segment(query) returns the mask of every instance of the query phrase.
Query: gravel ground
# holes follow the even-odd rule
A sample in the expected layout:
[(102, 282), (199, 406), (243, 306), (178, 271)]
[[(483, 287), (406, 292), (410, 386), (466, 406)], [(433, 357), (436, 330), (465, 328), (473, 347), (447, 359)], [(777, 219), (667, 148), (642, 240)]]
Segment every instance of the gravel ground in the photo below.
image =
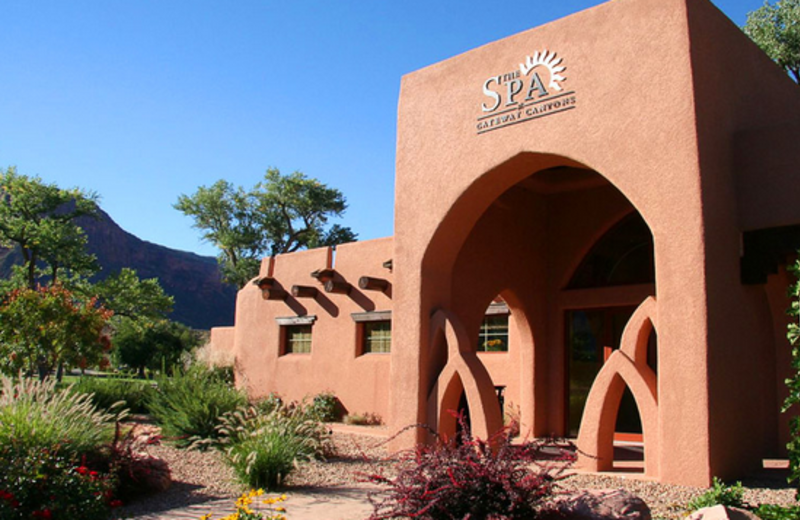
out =
[[(244, 488), (234, 483), (232, 471), (227, 467), (218, 453), (182, 450), (166, 445), (155, 445), (148, 448), (151, 455), (165, 459), (172, 469), (173, 486), (166, 492), (139, 500), (119, 509), (118, 516), (124, 518), (134, 518), (139, 515), (164, 511), (221, 498), (236, 497)], [(381, 443), (381, 438), (353, 433), (333, 432), (333, 441), (336, 453), (325, 461), (303, 464), (289, 479), (287, 485), (297, 490), (342, 487), (350, 487), (361, 484), (364, 475), (380, 472), (387, 474), (391, 471), (392, 463)], [(681, 519), (686, 513), (682, 506), (702, 493), (703, 489), (663, 484), (644, 480), (606, 475), (575, 474), (563, 480), (559, 485), (565, 491), (581, 489), (611, 489), (624, 488), (644, 499), (651, 509), (654, 518)], [(794, 491), (785, 484), (785, 473), (777, 472), (771, 475), (743, 481), (746, 488), (745, 499), (752, 504), (770, 503), (785, 504), (797, 504), (794, 499)]]
[[(117, 510), (117, 518), (134, 518), (140, 515), (160, 512), (222, 498), (238, 497), (245, 488), (235, 482), (233, 471), (226, 465), (218, 452), (179, 449), (167, 444), (150, 445), (147, 450), (150, 455), (166, 460), (170, 466), (173, 482), (171, 488), (165, 492), (140, 499)], [(391, 466), (385, 448), (379, 445), (383, 439), (370, 436), (347, 433), (334, 432), (332, 437), (336, 452), (325, 460), (302, 464), (289, 478), (286, 484), (293, 489), (348, 487), (361, 484), (361, 476), (381, 471), (389, 471)]]
[[(561, 487), (565, 490), (594, 489), (614, 489), (623, 488), (642, 498), (650, 507), (653, 518), (662, 518), (677, 519), (682, 518), (689, 512), (683, 508), (690, 501), (703, 493), (705, 489), (684, 486), (672, 485), (637, 479), (595, 474), (575, 474), (561, 482)], [(794, 490), (786, 486), (785, 478), (763, 477), (759, 479), (744, 480), (746, 502), (755, 505), (770, 503), (789, 505), (798, 504), (794, 499)]]

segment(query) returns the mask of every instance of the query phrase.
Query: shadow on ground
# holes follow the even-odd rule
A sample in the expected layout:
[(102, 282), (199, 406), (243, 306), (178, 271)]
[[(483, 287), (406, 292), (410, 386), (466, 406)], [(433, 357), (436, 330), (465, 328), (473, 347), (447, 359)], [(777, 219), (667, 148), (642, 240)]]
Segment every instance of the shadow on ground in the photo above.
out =
[(180, 482), (173, 482), (169, 489), (164, 492), (139, 498), (121, 507), (115, 511), (114, 518), (136, 518), (143, 514), (156, 514), (176, 509), (217, 501), (226, 497), (204, 494), (199, 491), (206, 489), (202, 486)]

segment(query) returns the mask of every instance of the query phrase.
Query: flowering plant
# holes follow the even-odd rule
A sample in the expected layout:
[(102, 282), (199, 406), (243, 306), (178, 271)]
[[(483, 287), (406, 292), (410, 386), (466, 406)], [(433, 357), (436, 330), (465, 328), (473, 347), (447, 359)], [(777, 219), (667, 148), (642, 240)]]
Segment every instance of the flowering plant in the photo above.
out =
[(423, 445), (403, 454), (395, 477), (387, 477), (381, 474), (367, 475), (365, 480), (385, 487), (369, 496), (374, 510), (369, 520), (385, 520), (397, 518), (417, 518), (427, 520), (458, 520), (473, 519), (518, 520), (536, 518), (539, 509), (551, 495), (557, 481), (575, 460), (574, 448), (568, 443), (538, 439), (531, 442), (515, 443), (507, 430), (501, 430), (486, 441), (472, 436), (462, 414), (457, 414), (460, 429), (455, 438), (448, 440), (438, 437), (435, 444)]
[(13, 446), (4, 446), (0, 451), (0, 463), (5, 468), (0, 477), (0, 518), (12, 520), (44, 519), (96, 520), (107, 519), (111, 508), (120, 505), (119, 501), (113, 500), (113, 481), (107, 474), (99, 473), (60, 454), (55, 449), (27, 448), (20, 449)]
[[(235, 502), (236, 511), (229, 515), (221, 518), (218, 520), (287, 520), (284, 514), (286, 511), (284, 507), (280, 505), (275, 505), (284, 502), (287, 498), (285, 494), (280, 496), (267, 498), (261, 501), (262, 505), (266, 506), (266, 509), (259, 507), (259, 511), (253, 510), (251, 506), (256, 498), (264, 495), (264, 489), (257, 489), (241, 495)], [(213, 517), (210, 513), (203, 516), (200, 520), (209, 520)]]

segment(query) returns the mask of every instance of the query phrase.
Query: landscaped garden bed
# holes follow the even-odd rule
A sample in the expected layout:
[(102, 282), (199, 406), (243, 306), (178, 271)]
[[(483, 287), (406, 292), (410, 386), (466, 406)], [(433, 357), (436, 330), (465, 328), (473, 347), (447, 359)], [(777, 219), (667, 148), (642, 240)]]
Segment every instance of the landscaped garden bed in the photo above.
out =
[[(221, 498), (229, 498), (231, 504), (245, 489), (236, 483), (234, 474), (217, 451), (186, 450), (163, 443), (149, 448), (151, 454), (167, 461), (172, 471), (173, 485), (167, 492), (146, 497), (120, 508), (117, 512), (120, 517), (153, 514)], [(381, 437), (375, 437), (370, 427), (363, 427), (363, 433), (356, 432), (357, 428), (348, 427), (346, 432), (335, 431), (331, 435), (336, 454), (327, 459), (304, 463), (289, 477), (283, 490), (290, 497), (285, 504), (291, 519), (292, 494), (328, 489), (360, 487), (371, 490), (376, 487), (364, 483), (364, 476), (382, 471), (391, 476), (396, 460), (388, 455)], [(642, 498), (650, 508), (653, 518), (681, 519), (687, 515), (687, 503), (704, 493), (705, 489), (671, 485), (630, 477), (588, 474), (573, 474), (558, 483), (558, 491), (570, 492), (593, 489), (599, 490), (624, 489)], [(751, 504), (771, 503), (795, 506), (794, 489), (786, 483), (783, 472), (778, 474), (744, 481), (744, 499)]]
[[(624, 489), (644, 500), (654, 518), (681, 518), (693, 509), (721, 502), (728, 505), (795, 504), (795, 489), (786, 483), (785, 472), (745, 482), (742, 489), (717, 483), (712, 491), (607, 475), (571, 474), (569, 445), (520, 445), (501, 436), (491, 442), (500, 449), (491, 450), (486, 443), (462, 433), (461, 444), (422, 449), (413, 454), (389, 454), (386, 449), (386, 428), (322, 423), (326, 400), (284, 404), (278, 397), (252, 404), (216, 374), (197, 368), (162, 381), (144, 401), (151, 413), (116, 423), (124, 414), (95, 409), (88, 394), (56, 389), (54, 383), (5, 379), (0, 405), (0, 430), (9, 464), (21, 477), (6, 472), (6, 483), (0, 487), (0, 507), (18, 516), (26, 509), (35, 517), (105, 519), (113, 508), (114, 518), (170, 518), (177, 510), (193, 505), (201, 508), (223, 498), (232, 509), (235, 500), (264, 485), (271, 497), (286, 493), (289, 520), (304, 520), (308, 516), (291, 516), (292, 496), (298, 503), (304, 495), (361, 489), (350, 497), (359, 507), (359, 518), (368, 516), (367, 495), (380, 505), (374, 518), (390, 518), (394, 511), (404, 517), (429, 507), (432, 495), (450, 511), (457, 505), (472, 504), (485, 512), (510, 513), (496, 518), (526, 518), (541, 507), (547, 508), (553, 498), (590, 490)], [(779, 516), (765, 516), (768, 520), (800, 518), (779, 510)], [(554, 463), (546, 471), (535, 468), (543, 459)], [(50, 485), (61, 486), (58, 493), (50, 493)], [(418, 516), (436, 520), (448, 516)], [(26, 454), (24, 461), (13, 454), (18, 452)], [(406, 512), (406, 501), (415, 504)], [(690, 503), (706, 493), (704, 500)]]

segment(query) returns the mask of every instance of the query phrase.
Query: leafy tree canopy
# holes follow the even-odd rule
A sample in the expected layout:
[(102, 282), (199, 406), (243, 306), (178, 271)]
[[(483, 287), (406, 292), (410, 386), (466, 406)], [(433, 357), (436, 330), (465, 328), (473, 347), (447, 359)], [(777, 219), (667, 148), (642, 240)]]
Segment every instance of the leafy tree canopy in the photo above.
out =
[(87, 237), (75, 220), (82, 216), (95, 216), (99, 213), (96, 194), (77, 189), (64, 190), (35, 178), (19, 175), (13, 166), (4, 171), (0, 168), (0, 246), (20, 248), (25, 265), (13, 267), (9, 280), (0, 280), (0, 295), (5, 294), (0, 311), (0, 370), (11, 371), (38, 368), (40, 374), (46, 374), (55, 366), (93, 366), (105, 359), (99, 347), (100, 330), (105, 326), (112, 313), (116, 315), (113, 323), (116, 328), (123, 320), (162, 320), (171, 312), (174, 301), (163, 289), (156, 278), (141, 280), (134, 270), (125, 268), (96, 283), (92, 279), (99, 269), (94, 257), (86, 251)]
[(174, 304), (174, 298), (164, 292), (157, 278), (140, 279), (134, 269), (124, 268), (118, 272), (95, 284), (87, 289), (91, 294), (97, 295), (104, 306), (114, 312), (115, 317), (133, 319), (163, 319), (171, 312)]
[(0, 305), (0, 370), (9, 375), (14, 375), (21, 370), (32, 371), (37, 368), (42, 378), (56, 366), (63, 364), (78, 366), (96, 365), (101, 362), (104, 353), (110, 346), (102, 331), (112, 313), (98, 304), (95, 299), (82, 300), (59, 284), (34, 289), (22, 288), (9, 292)]
[(60, 268), (77, 272), (92, 271), (96, 268), (94, 258), (85, 252), (86, 238), (84, 232), (74, 221), (78, 216), (97, 215), (97, 195), (78, 189), (65, 190), (44, 182), (39, 178), (18, 174), (14, 166), (4, 170), (0, 169), (0, 246), (9, 247), (18, 246), (25, 260), (25, 281), (29, 289), (35, 289), (38, 263), (45, 263), (52, 283), (57, 282)]
[(800, 0), (779, 0), (774, 4), (770, 4), (767, 0), (762, 7), (749, 13), (743, 31), (774, 61), (791, 75), (795, 82), (800, 82)]
[(181, 195), (174, 207), (194, 219), (194, 227), (203, 231), (203, 238), (220, 249), (219, 262), (225, 280), (241, 288), (258, 273), (261, 258), (296, 251), (300, 249), (340, 244), (356, 240), (357, 236), (350, 228), (335, 224), (329, 226), (329, 218), (342, 216), (347, 207), (345, 199), (341, 192), (299, 172), (283, 176), (277, 168), (268, 169), (264, 179), (248, 191), (221, 179), (210, 187), (201, 186), (192, 196)]
[(127, 319), (119, 322), (116, 334), (113, 339), (113, 344), (117, 360), (122, 363), (138, 370), (140, 377), (144, 377), (145, 368), (154, 369), (171, 368), (179, 363), (181, 355), (198, 346), (202, 338), (195, 332), (182, 324), (161, 319), (147, 319), (133, 320)]

